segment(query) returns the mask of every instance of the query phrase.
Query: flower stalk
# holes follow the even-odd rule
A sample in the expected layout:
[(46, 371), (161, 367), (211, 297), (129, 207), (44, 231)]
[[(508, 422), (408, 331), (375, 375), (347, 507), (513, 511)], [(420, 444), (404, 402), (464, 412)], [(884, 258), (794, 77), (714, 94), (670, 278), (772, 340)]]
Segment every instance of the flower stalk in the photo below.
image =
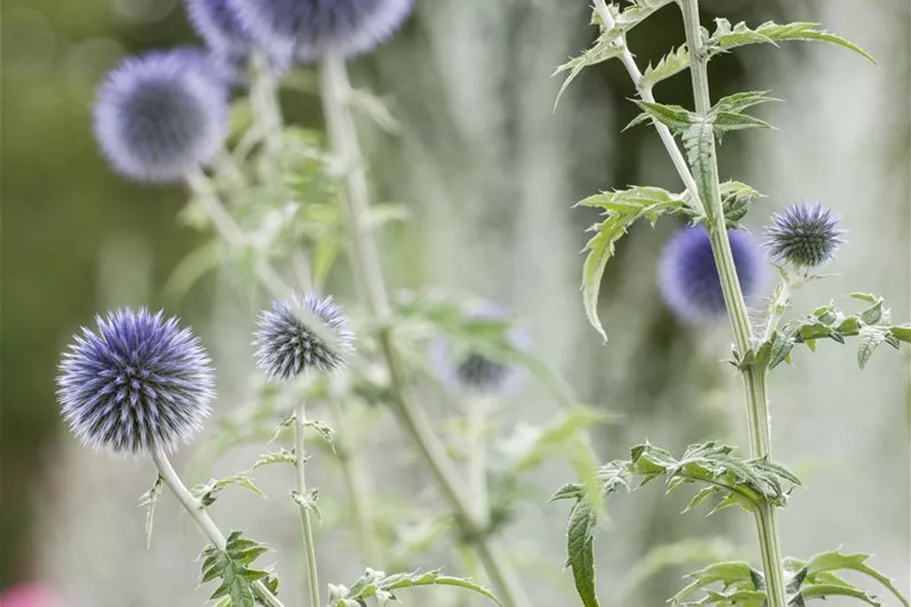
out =
[[(205, 536), (220, 550), (225, 551), (227, 539), (209, 515), (207, 511), (188, 490), (174, 469), (164, 449), (159, 445), (150, 450), (151, 457), (157, 468), (161, 478), (185, 509)], [(284, 607), (280, 600), (271, 593), (261, 581), (255, 581), (252, 585), (257, 597), (268, 607)]]
[[(316, 556), (310, 508), (299, 501), (298, 505), (301, 523), (304, 554), (307, 570), (310, 607), (321, 607)], [(305, 456), (306, 406), (302, 396), (295, 410), (294, 434), (295, 444), (295, 467), (298, 497), (302, 500), (308, 496), (305, 471), (306, 460)]]
[[(709, 140), (707, 165), (710, 199), (702, 201), (707, 220), (715, 260), (737, 348), (741, 356), (752, 348), (753, 333), (728, 239), (720, 191), (714, 135)], [(763, 501), (755, 513), (766, 583), (766, 590), (770, 607), (787, 607), (788, 602), (775, 505)], [(746, 397), (752, 458), (771, 458), (771, 435), (766, 390), (767, 368), (765, 364), (752, 364), (741, 371)], [(680, 0), (691, 63), (690, 70), (693, 87), (696, 113), (707, 117), (711, 107), (707, 68), (707, 57), (704, 51), (699, 14), (698, 0)]]
[(370, 219), (369, 192), (353, 117), (349, 104), (351, 90), (344, 57), (338, 53), (327, 53), (320, 66), (321, 92), (326, 123), (331, 148), (341, 165), (345, 181), (344, 211), (350, 232), (350, 253), (362, 299), (371, 317), (378, 325), (377, 339), (389, 374), (394, 410), (401, 425), (414, 442), (471, 542), (480, 556), (489, 577), (505, 607), (518, 607), (530, 604), (502, 552), (489, 536), (467, 497), (469, 493), (426, 415), (413, 401), (406, 384), (405, 373), (393, 342), (389, 325), (390, 307)]

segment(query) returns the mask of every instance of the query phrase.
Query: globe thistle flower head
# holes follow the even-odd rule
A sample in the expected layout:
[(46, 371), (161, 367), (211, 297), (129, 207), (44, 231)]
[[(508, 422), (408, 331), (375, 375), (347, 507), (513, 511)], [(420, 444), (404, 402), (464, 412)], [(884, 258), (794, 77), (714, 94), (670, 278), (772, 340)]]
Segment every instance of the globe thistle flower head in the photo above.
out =
[[(506, 393), (520, 383), (523, 378), (521, 369), (505, 361), (497, 360), (485, 353), (474, 349), (459, 347), (446, 337), (441, 337), (433, 343), (431, 351), (431, 362), (435, 373), (447, 388), (455, 392), (464, 394), (485, 395), (494, 395)], [(470, 311), (471, 319), (483, 321), (502, 321), (506, 318), (503, 310), (497, 306), (486, 305)], [(516, 350), (528, 350), (530, 340), (527, 334), (516, 327), (507, 329), (505, 336), (510, 346)]]
[(193, 28), (211, 50), (218, 55), (234, 57), (246, 57), (249, 49), (250, 40), (237, 16), (235, 9), (227, 0), (186, 0), (186, 7), (190, 22)]
[(210, 74), (200, 55), (181, 50), (174, 52), (154, 52), (125, 60), (113, 70), (98, 90), (94, 107), (94, 133), (102, 151), (116, 171), (134, 180), (152, 182), (167, 182), (180, 180), (191, 171), (212, 160), (221, 147), (227, 131), (228, 105), (228, 91), (223, 80)]
[[(315, 370), (324, 374), (340, 368), (352, 347), (353, 335), (348, 328), (348, 321), (330, 295), (324, 299), (313, 293), (303, 295), (294, 293), (288, 302), (274, 301), (269, 309), (264, 310), (260, 313), (257, 323), (259, 327), (254, 336), (258, 366), (271, 379), (290, 380), (307, 370)], [(303, 309), (324, 323), (324, 327), (334, 335), (336, 344), (329, 344), (301, 319)]]
[(84, 444), (114, 452), (146, 452), (157, 447), (172, 449), (180, 442), (186, 442), (196, 434), (210, 411), (210, 404), (214, 397), (214, 375), (209, 357), (198, 339), (189, 328), (181, 328), (176, 317), (165, 318), (162, 312), (152, 314), (146, 309), (123, 308), (96, 318), (96, 330), (83, 328), (62, 358), (57, 379), (58, 395), (64, 419), (75, 436)]
[(771, 257), (781, 262), (789, 262), (795, 266), (809, 268), (823, 265), (833, 258), (839, 244), (844, 241), (839, 237), (844, 233), (837, 228), (840, 218), (832, 214), (831, 210), (817, 202), (815, 205), (803, 204), (790, 206), (780, 214), (772, 214), (772, 224), (765, 231), (766, 245)]
[(329, 52), (337, 52), (347, 58), (370, 51), (394, 33), (401, 25), (413, 7), (413, 0), (262, 0), (258, 3), (247, 0), (228, 0), (240, 22), (257, 45), (269, 54), (281, 57), (291, 55), (304, 62), (318, 61)]
[[(659, 285), (664, 300), (677, 316), (689, 322), (704, 322), (723, 317), (726, 311), (722, 288), (709, 237), (703, 226), (682, 228), (671, 238), (662, 251), (658, 271)], [(741, 230), (729, 230), (728, 236), (741, 288), (745, 297), (749, 298), (756, 295), (761, 287), (762, 280), (763, 256), (761, 248), (751, 235)]]

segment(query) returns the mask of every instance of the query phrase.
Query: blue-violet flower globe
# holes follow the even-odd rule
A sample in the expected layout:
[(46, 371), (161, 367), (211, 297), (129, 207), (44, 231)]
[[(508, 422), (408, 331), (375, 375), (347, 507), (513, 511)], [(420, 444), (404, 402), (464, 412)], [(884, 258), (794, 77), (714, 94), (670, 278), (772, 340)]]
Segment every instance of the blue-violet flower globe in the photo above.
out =
[(97, 330), (83, 328), (63, 356), (57, 380), (58, 394), (63, 416), (71, 431), (83, 444), (115, 452), (147, 452), (155, 448), (173, 449), (179, 442), (189, 441), (198, 431), (210, 411), (210, 404), (214, 397), (214, 374), (209, 356), (190, 329), (179, 326), (177, 317), (165, 318), (162, 312), (152, 314), (144, 308), (137, 310), (123, 308), (96, 318)]
[[(721, 317), (726, 311), (722, 289), (708, 234), (702, 226), (683, 228), (673, 235), (662, 251), (658, 271), (659, 284), (664, 301), (678, 317), (690, 322), (705, 322)], [(741, 230), (729, 230), (728, 236), (741, 288), (746, 298), (756, 295), (761, 287), (764, 256), (761, 247), (749, 233)]]
[(229, 0), (186, 0), (186, 6), (190, 21), (193, 28), (211, 50), (217, 54), (233, 57), (245, 57), (249, 47), (249, 38), (246, 34), (233, 6), (229, 5)]
[[(520, 382), (523, 376), (520, 369), (506, 361), (497, 360), (485, 353), (477, 350), (458, 346), (449, 338), (441, 335), (431, 346), (430, 359), (435, 374), (449, 389), (463, 394), (484, 395), (492, 395), (501, 394), (510, 390)], [(475, 321), (501, 323), (506, 321), (506, 315), (499, 306), (485, 305), (471, 311), (469, 317)], [(506, 327), (504, 336), (510, 348), (520, 351), (528, 350), (530, 339), (525, 332), (516, 327)]]
[(132, 179), (151, 182), (166, 182), (179, 180), (213, 159), (220, 149), (227, 132), (228, 106), (228, 91), (223, 79), (208, 74), (198, 55), (178, 52), (154, 52), (125, 60), (112, 71), (99, 89), (94, 106), (94, 126), (95, 136), (103, 152), (115, 170)]
[(305, 62), (319, 61), (328, 53), (337, 53), (345, 57), (351, 57), (371, 50), (392, 35), (401, 25), (412, 9), (413, 0), (261, 0), (256, 2), (249, 0), (228, 0), (245, 29), (259, 47), (268, 54), (281, 57), (292, 55)]
[[(258, 318), (258, 329), (254, 336), (258, 366), (270, 379), (289, 380), (310, 369), (326, 373), (340, 368), (352, 347), (353, 335), (348, 328), (348, 321), (330, 295), (324, 299), (313, 293), (292, 295), (288, 302), (274, 301), (269, 309), (262, 310)], [(301, 320), (300, 310), (305, 310), (324, 323), (324, 327), (330, 331), (336, 342), (330, 345)]]
[(840, 237), (843, 232), (837, 228), (839, 218), (832, 214), (831, 210), (817, 202), (815, 205), (803, 204), (790, 206), (780, 214), (772, 214), (772, 224), (765, 231), (766, 245), (772, 258), (782, 262), (791, 262), (794, 266), (807, 268), (821, 266), (833, 258), (839, 244), (843, 241)]

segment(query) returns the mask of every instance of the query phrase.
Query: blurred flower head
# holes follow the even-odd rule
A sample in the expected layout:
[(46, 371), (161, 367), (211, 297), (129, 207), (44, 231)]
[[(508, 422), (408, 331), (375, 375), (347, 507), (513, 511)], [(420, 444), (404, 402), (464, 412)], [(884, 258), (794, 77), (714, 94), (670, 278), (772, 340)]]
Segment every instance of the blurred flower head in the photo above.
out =
[[(484, 352), (458, 345), (447, 336), (441, 336), (432, 343), (430, 356), (433, 371), (446, 386), (455, 392), (478, 395), (496, 395), (501, 394), (515, 387), (523, 377), (522, 369), (506, 361), (496, 359)], [(497, 306), (489, 304), (474, 309), (468, 314), (473, 321), (498, 324), (506, 322), (507, 318), (503, 310)], [(506, 327), (503, 335), (509, 348), (520, 351), (528, 350), (530, 340), (527, 334), (516, 327)]]
[(236, 15), (255, 43), (269, 55), (283, 57), (292, 55), (304, 62), (318, 61), (328, 52), (337, 52), (346, 57), (357, 55), (371, 50), (390, 36), (398, 29), (412, 9), (413, 0), (262, 0), (258, 2), (247, 0), (226, 0), (236, 11)]
[[(353, 335), (348, 328), (348, 321), (330, 295), (324, 299), (313, 293), (303, 294), (294, 294), (287, 303), (278, 301), (273, 302), (270, 309), (263, 310), (258, 317), (258, 328), (254, 337), (258, 366), (270, 379), (289, 380), (310, 369), (325, 373), (338, 369), (343, 363), (345, 357), (352, 348)], [(300, 310), (305, 310), (324, 322), (325, 327), (336, 336), (336, 344), (328, 344), (300, 319)]]
[(94, 126), (95, 136), (103, 152), (115, 170), (134, 180), (154, 182), (176, 181), (214, 158), (221, 147), (227, 131), (228, 95), (226, 84), (214, 64), (208, 63), (203, 53), (183, 50), (168, 52), (154, 52), (124, 60), (109, 75), (98, 91), (94, 107)]
[[(670, 240), (663, 249), (659, 263), (659, 284), (664, 300), (677, 316), (691, 322), (709, 321), (724, 315), (726, 311), (722, 289), (708, 234), (702, 226), (681, 228)], [(760, 289), (764, 257), (761, 247), (749, 233), (741, 230), (729, 230), (728, 236), (741, 288), (746, 299), (756, 295)]]
[(772, 223), (765, 231), (767, 247), (771, 256), (781, 262), (788, 262), (798, 267), (815, 267), (825, 264), (833, 258), (839, 244), (843, 242), (840, 237), (843, 232), (836, 227), (840, 219), (832, 214), (831, 210), (817, 202), (815, 205), (803, 204), (790, 206), (780, 214), (773, 214)]
[(97, 330), (84, 328), (63, 356), (57, 381), (63, 416), (73, 434), (84, 444), (117, 452), (138, 452), (160, 447), (170, 449), (194, 436), (209, 413), (214, 394), (214, 375), (209, 357), (198, 339), (189, 328), (181, 328), (176, 317), (165, 318), (162, 311), (152, 315), (147, 309), (122, 308), (96, 318)]
[(234, 9), (227, 0), (186, 0), (187, 10), (192, 27), (214, 53), (225, 56), (234, 57), (245, 57), (249, 47), (249, 38), (244, 31)]
[(4, 607), (58, 607), (60, 604), (52, 594), (44, 587), (36, 583), (23, 583), (11, 587), (0, 593), (0, 604)]

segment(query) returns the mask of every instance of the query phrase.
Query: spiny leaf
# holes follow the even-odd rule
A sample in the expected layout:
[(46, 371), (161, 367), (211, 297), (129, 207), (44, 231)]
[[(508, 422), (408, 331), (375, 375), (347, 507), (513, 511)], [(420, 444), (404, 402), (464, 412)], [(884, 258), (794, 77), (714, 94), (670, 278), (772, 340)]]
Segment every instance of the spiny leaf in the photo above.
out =
[(563, 95), (571, 84), (579, 75), (584, 68), (601, 63), (610, 59), (618, 57), (622, 54), (622, 47), (618, 46), (613, 42), (616, 37), (608, 32), (602, 32), (593, 47), (578, 56), (559, 66), (554, 72), (553, 76), (565, 72), (569, 72), (558, 92), (554, 106), (555, 111)]
[(567, 559), (566, 566), (571, 567), (576, 589), (584, 607), (599, 607), (595, 589), (595, 576), (593, 542), (597, 522), (595, 514), (586, 499), (580, 499), (574, 505), (570, 513), (567, 529)]
[(698, 115), (678, 105), (663, 104), (636, 99), (632, 99), (632, 101), (643, 110), (643, 114), (634, 119), (625, 129), (627, 129), (641, 123), (650, 118), (655, 121), (663, 124), (674, 131), (681, 131), (701, 119)]
[(298, 505), (315, 514), (320, 521), (322, 521), (321, 512), (318, 506), (319, 493), (318, 489), (309, 489), (305, 495), (295, 490), (291, 490), (291, 497)]
[(818, 554), (811, 557), (806, 566), (809, 576), (816, 576), (823, 572), (832, 572), (844, 570), (850, 570), (858, 572), (872, 578), (881, 584), (901, 602), (905, 607), (909, 607), (909, 601), (901, 593), (890, 578), (865, 563), (872, 555), (860, 553), (847, 554), (836, 551), (831, 551)]
[[(282, 448), (282, 449), (266, 453), (260, 456), (253, 464), (252, 469), (256, 469), (263, 466), (281, 463), (289, 463), (293, 465), (296, 464), (295, 451)], [(305, 456), (304, 461), (306, 462), (309, 458), (309, 456)]]
[(660, 59), (658, 63), (653, 67), (650, 63), (645, 70), (642, 79), (639, 84), (644, 89), (652, 88), (659, 82), (689, 68), (691, 62), (688, 50), (686, 44), (683, 44)]
[(822, 41), (848, 49), (859, 54), (871, 62), (876, 63), (872, 56), (860, 47), (839, 36), (818, 28), (818, 23), (798, 22), (780, 25), (770, 21), (762, 24), (754, 29), (749, 28), (743, 21), (732, 27), (727, 19), (716, 19), (716, 30), (709, 38), (706, 50), (710, 56), (725, 52), (741, 46), (762, 43), (770, 43), (774, 44), (781, 41)]
[(269, 572), (253, 569), (249, 566), (256, 558), (268, 550), (265, 546), (247, 538), (243, 538), (240, 532), (234, 531), (229, 535), (224, 551), (212, 545), (206, 547), (201, 554), (202, 566), (201, 583), (205, 583), (218, 579), (222, 581), (210, 596), (210, 600), (218, 600), (217, 605), (235, 607), (256, 607), (258, 603), (254, 591), (254, 583), (263, 580), (268, 581), (271, 588), (277, 591), (277, 578)]
[(243, 474), (237, 474), (219, 479), (212, 479), (207, 483), (199, 485), (191, 491), (195, 498), (199, 500), (202, 507), (204, 508), (209, 506), (216, 501), (219, 493), (228, 486), (235, 485), (242, 487), (264, 498), (265, 495), (255, 484), (249, 477)]
[(483, 596), (501, 607), (502, 603), (491, 591), (467, 579), (441, 575), (438, 570), (423, 572), (417, 571), (388, 575), (383, 572), (368, 568), (365, 573), (349, 587), (342, 585), (329, 585), (329, 607), (363, 607), (367, 598), (375, 597), (379, 605), (384, 605), (388, 602), (398, 600), (394, 592), (399, 589), (433, 586), (451, 586), (465, 589)]
[(627, 233), (628, 228), (640, 218), (646, 217), (654, 224), (660, 215), (681, 211), (686, 205), (684, 198), (661, 189), (652, 187), (633, 187), (626, 190), (602, 193), (580, 201), (578, 205), (601, 208), (605, 211), (606, 219), (589, 229), (597, 233), (588, 242), (583, 250), (589, 252), (584, 264), (582, 287), (585, 312), (590, 323), (606, 342), (607, 336), (597, 312), (597, 308), (602, 277), (607, 263), (614, 254), (616, 242)]
[(140, 497), (140, 507), (145, 507), (147, 510), (145, 522), (145, 528), (147, 543), (147, 549), (150, 548), (153, 529), (155, 508), (157, 503), (160, 498), (163, 488), (163, 478), (159, 473), (152, 487), (144, 494)]

